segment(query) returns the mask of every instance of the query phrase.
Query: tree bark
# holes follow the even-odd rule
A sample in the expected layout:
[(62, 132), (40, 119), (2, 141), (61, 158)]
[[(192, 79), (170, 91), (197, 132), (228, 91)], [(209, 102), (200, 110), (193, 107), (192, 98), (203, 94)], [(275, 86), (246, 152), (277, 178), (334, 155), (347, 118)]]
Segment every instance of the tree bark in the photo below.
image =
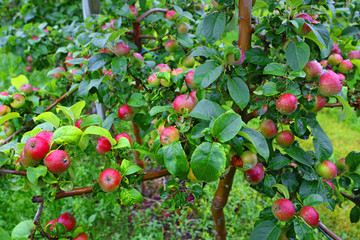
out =
[(100, 12), (100, 1), (98, 0), (82, 0), (82, 6), (83, 16), (84, 20), (89, 17), (90, 17), (94, 14), (99, 14)]

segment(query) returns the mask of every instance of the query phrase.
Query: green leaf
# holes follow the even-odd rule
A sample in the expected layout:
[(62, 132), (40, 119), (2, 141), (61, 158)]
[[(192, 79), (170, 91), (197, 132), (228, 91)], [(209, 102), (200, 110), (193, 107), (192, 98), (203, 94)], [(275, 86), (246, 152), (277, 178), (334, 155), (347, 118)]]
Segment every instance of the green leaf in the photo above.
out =
[(74, 123), (74, 121), (75, 119), (73, 114), (71, 110), (70, 109), (70, 108), (62, 106), (57, 106), (56, 111), (58, 114), (61, 110), (63, 112), (68, 119), (70, 123)]
[(213, 118), (216, 118), (225, 112), (225, 110), (217, 103), (209, 100), (203, 99), (198, 103), (190, 113), (189, 115), (192, 117), (207, 121), (209, 121)]
[(357, 206), (355, 206), (351, 209), (350, 214), (350, 219), (351, 223), (357, 223), (359, 221), (360, 217), (360, 208)]
[(58, 144), (73, 144), (77, 145), (78, 144), (83, 133), (81, 130), (74, 126), (65, 126), (61, 127), (54, 132), (53, 137), (52, 139)]
[(121, 137), (116, 145), (111, 148), (112, 149), (116, 149), (129, 147), (129, 148), (131, 147), (130, 142), (126, 137)]
[(77, 39), (80, 45), (84, 46), (88, 44), (90, 42), (90, 38), (89, 38), (88, 34), (87, 34), (84, 32), (80, 33), (77, 37)]
[(205, 17), (199, 24), (197, 27), (196, 31), (196, 35), (203, 36), (210, 44), (214, 44), (220, 38), (223, 33), (225, 29), (226, 23), (226, 16), (225, 12), (213, 12)]
[(242, 110), (247, 106), (250, 100), (250, 95), (248, 87), (246, 84), (242, 79), (238, 78), (234, 77), (236, 78), (229, 78), (227, 82), (227, 86), (231, 97), (234, 101), (240, 108)]
[(312, 135), (314, 136), (313, 141), (314, 148), (315, 150), (315, 154), (318, 160), (322, 161), (330, 158), (333, 152), (333, 148), (331, 140), (328, 137), (324, 131), (316, 120), (310, 120), (308, 123), (311, 129)]
[(54, 113), (50, 112), (46, 112), (42, 113), (35, 118), (35, 121), (42, 120), (43, 120), (50, 123), (52, 125), (56, 128), (58, 128), (60, 124), (60, 120)]
[(220, 56), (219, 52), (214, 49), (206, 47), (200, 47), (198, 48), (194, 50), (193, 50), (189, 56), (189, 57), (202, 56), (208, 58), (209, 58), (214, 55)]
[(112, 113), (108, 116), (107, 116), (102, 125), (103, 128), (107, 130), (111, 130), (110, 129), (112, 125), (116, 115), (115, 113)]
[(286, 3), (289, 7), (290, 5), (291, 10), (293, 10), (297, 8), (301, 5), (302, 5), (303, 1), (304, 0), (286, 0)]
[(24, 75), (19, 75), (18, 77), (14, 78), (11, 79), (11, 84), (19, 91), (20, 91), (20, 87), (24, 84), (28, 84), (29, 82), (26, 76)]
[(151, 109), (149, 112), (150, 116), (154, 116), (155, 114), (164, 112), (168, 110), (173, 109), (170, 105), (165, 105), (167, 106), (155, 106), (152, 108)]
[(283, 167), (288, 165), (290, 162), (290, 160), (284, 156), (276, 156), (270, 160), (269, 165), (269, 169), (274, 170), (279, 170), (283, 168)]
[(80, 101), (76, 103), (69, 108), (69, 109), (72, 113), (73, 117), (74, 115), (74, 120), (79, 118), (81, 115), (81, 113), (84, 108), (86, 103), (84, 102), (86, 101)]
[(273, 187), (271, 188), (275, 188), (287, 199), (289, 199), (289, 192), (287, 188), (285, 188), (287, 187), (281, 184), (275, 184), (271, 186)]
[(0, 239), (5, 240), (11, 240), (10, 236), (9, 235), (4, 229), (0, 228)]
[(301, 136), (305, 134), (307, 129), (307, 123), (306, 119), (300, 117), (296, 117), (295, 120), (294, 124), (294, 128), (296, 133)]
[(110, 58), (110, 56), (106, 53), (100, 53), (93, 55), (88, 61), (88, 71), (94, 71), (104, 66)]
[(299, 239), (300, 240), (315, 240), (315, 239), (312, 228), (310, 227), (305, 223), (304, 223), (302, 219), (296, 218), (294, 220), (294, 229), (296, 234)]
[(223, 71), (223, 69), (222, 65), (217, 63), (213, 61), (208, 61), (207, 61), (203, 64), (197, 67), (195, 71), (194, 72), (194, 81), (196, 85), (199, 89), (205, 88), (212, 84), (220, 76)]
[(281, 64), (277, 63), (271, 63), (267, 65), (264, 69), (263, 74), (266, 74), (278, 76), (284, 76), (285, 74), (285, 69)]
[(276, 84), (273, 82), (267, 82), (263, 85), (262, 89), (263, 87), (263, 94), (266, 96), (270, 96), (274, 95), (278, 93)]
[(130, 206), (132, 205), (141, 203), (143, 200), (143, 198), (140, 192), (133, 188), (129, 189), (123, 188), (121, 188), (120, 199), (121, 197), (121, 204), (125, 206)]
[(307, 153), (302, 149), (293, 145), (289, 148), (285, 149), (283, 149), (286, 153), (296, 161), (310, 167), (312, 166), (314, 162), (313, 161), (310, 155)]
[(212, 127), (212, 135), (218, 140), (223, 143), (228, 141), (235, 137), (240, 129), (242, 128), (242, 120), (239, 114), (233, 113), (225, 113), (221, 115), (220, 115), (215, 121)]
[(139, 172), (143, 172), (144, 170), (144, 169), (137, 165), (133, 164), (129, 161), (125, 159), (123, 159), (120, 168), (120, 172), (121, 176), (131, 175), (131, 174)]
[(245, 62), (254, 64), (259, 65), (266, 65), (272, 62), (272, 61), (267, 55), (264, 51), (258, 48), (252, 48), (250, 49), (245, 51), (246, 59), (245, 57)]
[(324, 203), (324, 200), (322, 196), (318, 194), (311, 194), (305, 198), (303, 202), (304, 205), (309, 206), (317, 206)]
[(100, 116), (96, 114), (93, 114), (88, 116), (81, 122), (80, 126), (81, 128), (85, 128), (85, 127), (93, 125), (97, 125), (101, 126), (102, 124), (101, 118)]
[(310, 33), (305, 36), (305, 37), (314, 41), (319, 47), (322, 50), (326, 47), (331, 40), (329, 32), (326, 27), (322, 24), (311, 24), (307, 23), (307, 24), (312, 30)]
[(300, 187), (299, 192), (300, 199), (304, 200), (307, 197), (311, 194), (320, 194), (321, 192), (321, 186), (323, 186), (319, 184), (319, 181), (306, 181), (306, 180), (302, 182)]
[(220, 143), (214, 142), (215, 143), (204, 142), (197, 147), (193, 153), (191, 159), (191, 168), (196, 178), (201, 181), (213, 181), (218, 180), (221, 174), (225, 172), (226, 162), (226, 155), (225, 151), (223, 147)]
[(13, 230), (11, 236), (12, 239), (19, 240), (26, 240), (30, 234), (30, 230), (32, 229), (33, 225), (33, 221), (31, 220), (25, 220), (27, 221), (20, 222)]
[(21, 117), (19, 113), (17, 112), (11, 112), (1, 117), (0, 118), (0, 125), (1, 125), (10, 120), (11, 119), (15, 118), (19, 118)]
[(287, 61), (287, 62), (292, 69), (292, 70), (297, 71), (301, 71), (306, 64), (309, 60), (310, 54), (310, 49), (308, 45), (304, 42), (299, 42), (295, 43), (292, 41), (289, 43), (286, 48), (285, 54)]
[(290, 193), (295, 193), (299, 184), (296, 178), (296, 174), (293, 172), (287, 171), (286, 173), (282, 174), (281, 179), (281, 183), (287, 188)]
[(39, 166), (35, 168), (33, 167), (28, 167), (27, 172), (27, 177), (30, 182), (36, 185), (37, 185), (38, 179), (40, 177), (44, 177), (47, 173), (47, 167), (43, 166), (44, 165), (39, 165)]
[(360, 175), (356, 173), (349, 173), (345, 175), (347, 176), (345, 177), (348, 177), (353, 180), (354, 186), (355, 188), (359, 188), (360, 186)]
[(271, 221), (264, 221), (257, 225), (250, 235), (250, 240), (277, 240), (279, 237), (280, 236), (281, 230), (280, 226)]
[(357, 167), (360, 163), (360, 152), (355, 151), (351, 151), (346, 157), (345, 163), (349, 168), (350, 172), (352, 172), (356, 171)]
[(348, 102), (348, 101), (345, 100), (342, 96), (336, 95), (335, 97), (339, 100), (340, 104), (341, 102), (343, 107), (342, 109), (343, 113), (343, 117), (340, 119), (338, 120), (340, 121), (349, 119), (353, 116), (353, 112)]
[(146, 106), (147, 104), (147, 103), (144, 97), (141, 93), (133, 93), (130, 97), (130, 98), (127, 104), (132, 107), (139, 107)]
[(121, 76), (125, 74), (126, 74), (127, 70), (127, 61), (126, 57), (122, 56), (121, 57), (117, 57), (113, 58), (112, 62), (111, 63), (111, 69), (113, 74), (117, 74)]
[(101, 127), (95, 126), (89, 126), (84, 132), (83, 134), (87, 134), (98, 135), (104, 137), (108, 139), (112, 145), (113, 146), (117, 144), (116, 140), (113, 138), (112, 137), (109, 131)]
[(249, 141), (253, 144), (260, 155), (266, 159), (268, 159), (270, 154), (267, 142), (263, 135), (257, 131), (253, 129), (249, 128), (242, 128), (240, 132), (239, 131), (239, 135), (243, 137)]
[(170, 144), (163, 147), (164, 160), (165, 166), (172, 175), (180, 177), (182, 179), (186, 179), (187, 177), (187, 173), (189, 168), (189, 164), (187, 160), (187, 157), (180, 143), (178, 142), (174, 142)]

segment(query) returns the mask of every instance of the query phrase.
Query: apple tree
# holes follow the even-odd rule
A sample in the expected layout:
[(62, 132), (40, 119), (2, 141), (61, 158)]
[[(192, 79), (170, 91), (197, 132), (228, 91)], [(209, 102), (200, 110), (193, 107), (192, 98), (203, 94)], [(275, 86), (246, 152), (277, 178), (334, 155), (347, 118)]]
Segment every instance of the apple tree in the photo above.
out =
[[(211, 208), (213, 218), (215, 239), (226, 239), (224, 208), (230, 193), (235, 173), (242, 174), (251, 187), (263, 195), (273, 199), (274, 204), (263, 209), (248, 239), (315, 239), (314, 231), (315, 227), (330, 239), (342, 239), (325, 226), (314, 206), (323, 205), (333, 211), (343, 201), (351, 201), (355, 204), (350, 214), (351, 222), (358, 222), (360, 215), (360, 153), (354, 151), (340, 159), (334, 159), (332, 143), (317, 120), (317, 112), (327, 107), (340, 107), (340, 119), (353, 118), (359, 111), (360, 96), (359, 3), (344, 1), (287, 1), (213, 0), (205, 5), (202, 1), (182, 1), (175, 2), (132, 1), (105, 1), (102, 6), (107, 14), (81, 20), (76, 18), (61, 29), (52, 22), (24, 27), (25, 32), (39, 31), (41, 39), (31, 39), (32, 35), (15, 35), (8, 29), (5, 45), (9, 52), (21, 38), (29, 40), (22, 47), (35, 51), (36, 60), (42, 55), (53, 68), (48, 75), (54, 79), (45, 88), (34, 91), (25, 76), (12, 79), (12, 86), (1, 94), (0, 120), (7, 138), (2, 141), (0, 149), (2, 156), (0, 173), (9, 181), (20, 181), (17, 190), (41, 189), (41, 194), (31, 198), (39, 207), (33, 221), (22, 222), (13, 231), (14, 235), (35, 239), (41, 236), (47, 239), (88, 239), (81, 226), (76, 228), (76, 219), (69, 213), (64, 213), (43, 226), (40, 221), (42, 209), (58, 199), (88, 194), (95, 198), (100, 194), (109, 193), (120, 205), (128, 206), (141, 203), (146, 181), (167, 176), (166, 188), (160, 190), (164, 208), (178, 212), (203, 196), (205, 183), (216, 181), (218, 185)], [(95, 183), (89, 178), (89, 186), (74, 186), (76, 171), (72, 164), (81, 160), (81, 155), (96, 153), (104, 156), (104, 160)], [(101, 103), (105, 110), (104, 118), (87, 110), (93, 102)], [(299, 140), (312, 141), (313, 150), (304, 150)], [(116, 131), (116, 125), (127, 125), (131, 131), (120, 133)], [(147, 157), (157, 169), (148, 169)]]

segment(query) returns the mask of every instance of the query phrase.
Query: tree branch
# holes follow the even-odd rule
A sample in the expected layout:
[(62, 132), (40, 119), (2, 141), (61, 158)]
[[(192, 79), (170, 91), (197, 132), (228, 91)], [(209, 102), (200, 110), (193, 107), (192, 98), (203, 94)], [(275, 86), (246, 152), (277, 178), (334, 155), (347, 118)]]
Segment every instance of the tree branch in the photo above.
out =
[[(4, 141), (1, 144), (0, 142), (0, 147), (8, 143), (17, 135), (27, 129), (32, 125), (34, 124), (34, 120), (31, 120), (22, 127), (22, 128), (11, 135)], [(45, 111), (49, 111), (50, 110), (57, 105), (57, 104), (68, 96), (70, 95), (78, 89), (79, 88), (76, 88), (64, 94), (60, 97), (57, 99), (45, 109)]]
[(0, 173), (6, 174), (10, 174), (17, 175), (26, 176), (26, 172), (17, 171), (11, 170), (0, 169)]
[(342, 238), (341, 238), (334, 233), (330, 230), (321, 222), (319, 222), (318, 228), (320, 229), (333, 239), (336, 240), (342, 240)]
[[(135, 142), (139, 144), (140, 145), (142, 145), (142, 140), (140, 134), (140, 129), (138, 125), (136, 124), (134, 120), (132, 120), (132, 126), (135, 139)], [(141, 159), (140, 158), (140, 153), (137, 151), (135, 151), (135, 157), (137, 165), (144, 169), (145, 169), (145, 165), (143, 160)]]
[[(71, 191), (64, 192), (60, 192), (56, 193), (55, 198), (55, 200), (58, 199), (75, 196), (81, 195), (88, 194), (93, 192), (93, 186), (88, 186), (90, 187), (76, 188)], [(146, 181), (156, 179), (165, 176), (170, 175), (170, 173), (166, 170), (162, 170), (160, 171), (154, 172), (146, 174), (142, 179), (142, 181)], [(35, 203), (39, 203), (44, 202), (44, 200), (42, 196), (35, 196), (32, 198), (32, 202)]]
[(345, 193), (340, 191), (340, 192), (342, 196), (356, 204), (359, 208), (360, 206), (360, 196), (348, 195), (350, 194)]
[(153, 9), (152, 9), (146, 12), (140, 16), (137, 20), (138, 24), (139, 23), (145, 18), (149, 15), (156, 12), (162, 12), (166, 13), (168, 11), (167, 9), (155, 8)]

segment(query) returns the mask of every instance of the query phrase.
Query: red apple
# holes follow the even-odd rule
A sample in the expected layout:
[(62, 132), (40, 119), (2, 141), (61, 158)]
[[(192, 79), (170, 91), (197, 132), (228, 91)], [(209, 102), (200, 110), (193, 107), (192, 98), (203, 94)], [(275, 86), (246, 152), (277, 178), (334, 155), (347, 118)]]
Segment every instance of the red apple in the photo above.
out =
[(0, 108), (0, 117), (1, 117), (11, 112), (10, 106), (9, 108), (7, 105), (1, 105)]
[(123, 105), (119, 108), (118, 113), (120, 119), (128, 121), (132, 120), (135, 114), (135, 111), (134, 113), (133, 108), (126, 104), (124, 105)]
[(346, 79), (345, 75), (341, 73), (337, 73), (338, 77), (339, 75), (339, 79), (341, 83), (342, 85)]
[(185, 80), (185, 81), (187, 85), (191, 90), (192, 88), (192, 90), (197, 88), (195, 83), (194, 80), (194, 70), (189, 71), (186, 75)]
[(315, 167), (317, 173), (322, 177), (327, 180), (331, 180), (335, 178), (337, 175), (337, 169), (336, 165), (326, 160), (321, 163), (317, 164)]
[(51, 224), (50, 228), (51, 232), (53, 230), (55, 226), (55, 225), (53, 224), (58, 222), (58, 219), (52, 219), (54, 220), (50, 220), (47, 224), (46, 222), (45, 229), (47, 226), (47, 225)]
[(48, 144), (50, 146), (51, 146), (53, 134), (53, 132), (47, 131), (43, 131), (39, 132), (36, 136), (36, 137), (44, 139)]
[(238, 48), (238, 51), (240, 51), (240, 58), (237, 60), (235, 60), (235, 54), (233, 53), (229, 54), (226, 56), (227, 62), (231, 65), (235, 66), (239, 66), (244, 62), (245, 58), (245, 53), (243, 49), (239, 50)]
[(332, 48), (331, 53), (340, 54), (341, 52), (341, 51), (338, 46), (337, 43), (334, 42), (333, 45), (333, 50)]
[(309, 79), (311, 79), (322, 74), (323, 70), (323, 68), (321, 64), (316, 61), (309, 61), (305, 66), (303, 69), (303, 70), (306, 74), (306, 78)]
[(320, 95), (316, 95), (315, 98), (315, 105), (313, 109), (310, 111), (316, 112), (320, 111), (325, 106), (326, 102), (326, 98)]
[(24, 151), (22, 151), (20, 158), (20, 162), (23, 167), (26, 168), (33, 165), (35, 163), (29, 159), (25, 158), (24, 153)]
[(112, 20), (110, 23), (110, 28), (114, 30), (116, 29), (114, 25), (116, 21), (117, 20)]
[(10, 106), (13, 108), (17, 109), (22, 107), (25, 103), (25, 99), (23, 95), (19, 94), (15, 94), (11, 97), (13, 98), (13, 102), (10, 103)]
[(106, 152), (110, 151), (112, 146), (110, 142), (107, 138), (103, 137), (99, 138), (97, 142), (96, 151), (101, 155), (105, 154)]
[(296, 111), (298, 102), (297, 98), (293, 94), (287, 93), (288, 94), (284, 94), (277, 100), (276, 105), (276, 109), (281, 113), (285, 115), (289, 115)]
[(326, 72), (321, 75), (319, 81), (319, 93), (324, 96), (329, 96), (327, 97), (333, 96), (339, 93), (342, 89), (342, 85), (340, 81), (339, 77), (336, 73), (332, 72), (328, 71), (330, 72)]
[(97, 52), (100, 53), (106, 53), (111, 54), (111, 52), (109, 48), (105, 48), (101, 49)]
[(360, 59), (360, 51), (358, 50), (353, 50), (355, 51), (351, 51), (348, 55), (348, 59), (352, 60), (353, 59)]
[(172, 106), (173, 106), (176, 112), (180, 114), (188, 113), (192, 112), (190, 111), (196, 106), (195, 101), (191, 96), (187, 95), (180, 95), (175, 98), (175, 99)]
[(167, 11), (165, 15), (165, 18), (169, 20), (175, 20), (176, 18), (176, 11), (170, 10), (172, 11)]
[(321, 64), (323, 68), (326, 68), (328, 64), (328, 61), (327, 60), (323, 60), (319, 62), (321, 63), (319, 64)]
[(31, 95), (33, 92), (33, 87), (29, 84), (23, 84), (22, 86), (21, 84), (20, 91), (25, 93), (27, 95)]
[(138, 14), (137, 10), (135, 6), (129, 6), (130, 13), (130, 17), (132, 18), (136, 18)]
[(311, 32), (311, 28), (309, 26), (306, 22), (307, 19), (310, 23), (313, 21), (313, 20), (310, 15), (309, 15), (305, 13), (302, 13), (295, 17), (298, 18), (302, 18), (306, 21), (305, 22), (302, 27), (299, 33), (299, 35), (303, 36), (306, 35)]
[(86, 233), (83, 233), (79, 235), (75, 238), (72, 240), (88, 240), (89, 239)]
[(186, 68), (192, 68), (195, 64), (195, 58), (193, 57), (188, 57), (188, 56), (184, 59), (183, 64)]
[(180, 34), (185, 34), (189, 32), (189, 28), (190, 28), (189, 24), (187, 22), (184, 22), (180, 23), (177, 27), (177, 32)]
[(157, 72), (153, 73), (148, 77), (147, 81), (150, 87), (155, 87), (160, 85), (160, 80), (161, 79), (157, 78), (157, 73), (155, 73)]
[(292, 145), (294, 141), (294, 136), (292, 132), (288, 130), (286, 130), (277, 134), (276, 138), (276, 142), (281, 146), (284, 147), (288, 147)]
[(345, 74), (352, 70), (353, 68), (353, 64), (348, 60), (344, 60), (340, 63), (339, 68), (339, 70), (340, 72)]
[(138, 59), (143, 62), (144, 62), (144, 58), (143, 57), (140, 53), (135, 53), (134, 51), (133, 56), (134, 57)]
[(113, 48), (113, 52), (118, 56), (125, 56), (129, 55), (130, 51), (130, 47), (125, 43), (124, 42), (120, 42), (116, 44)]
[[(63, 75), (63, 74), (59, 72), (60, 73), (54, 73), (53, 76), (55, 79), (58, 79), (62, 77)], [(66, 70), (65, 69), (61, 67), (59, 67), (55, 68), (64, 72), (66, 72)]]
[(61, 214), (58, 219), (58, 223), (60, 223), (64, 225), (67, 231), (71, 231), (75, 228), (76, 224), (76, 221), (74, 217), (68, 212)]
[(184, 72), (185, 71), (181, 68), (175, 68), (177, 69), (173, 69), (171, 73), (172, 76), (176, 76)]
[(198, 90), (193, 90), (192, 92), (191, 90), (190, 96), (195, 100), (195, 104), (199, 103), (198, 102), (198, 100), (196, 94)]
[(290, 200), (286, 199), (279, 199), (275, 201), (273, 205), (272, 210), (273, 213), (276, 218), (281, 221), (288, 221), (291, 219), (292, 219), (296, 212), (295, 213), (295, 208), (293, 203)]
[(54, 150), (47, 155), (44, 160), (44, 164), (51, 173), (58, 174), (65, 172), (70, 166), (71, 162), (69, 155), (64, 151), (62, 150)]
[(100, 187), (104, 192), (108, 192), (108, 193), (116, 191), (119, 188), (121, 180), (121, 176), (119, 172), (117, 170), (111, 169), (106, 169), (99, 175), (98, 182), (100, 186)]
[(299, 214), (299, 215), (310, 227), (315, 228), (318, 226), (319, 222), (319, 215), (318, 213), (313, 207), (309, 206), (303, 206), (300, 211)]
[(25, 71), (30, 72), (34, 71), (33, 70), (32, 66), (29, 65), (25, 67)]
[(32, 60), (32, 56), (28, 55), (30, 56), (27, 56), (27, 61), (30, 63), (32, 63), (33, 59)]
[(119, 139), (123, 137), (124, 137), (129, 140), (130, 145), (132, 145), (132, 139), (129, 134), (125, 133), (120, 133), (122, 134), (118, 134), (115, 138), (116, 141), (119, 142)]
[(69, 56), (65, 58), (65, 62), (66, 66), (70, 67), (74, 65), (68, 62), (68, 61), (73, 59), (73, 57), (71, 56)]
[(165, 128), (165, 122), (159, 125), (157, 130), (158, 134), (161, 134)]
[(276, 124), (271, 120), (269, 119), (265, 120), (260, 124), (259, 130), (264, 137), (268, 139), (275, 137), (278, 131)]
[(349, 168), (347, 164), (346, 163), (346, 159), (344, 158), (339, 159), (336, 163), (337, 171), (337, 175), (339, 175), (343, 173), (345, 173), (349, 171)]
[(343, 60), (342, 56), (339, 54), (331, 54), (328, 58), (328, 64), (329, 64), (333, 66), (339, 65)]
[(264, 178), (264, 171), (263, 167), (259, 164), (256, 164), (255, 167), (244, 172), (244, 178), (251, 184), (257, 184), (261, 182)]
[(33, 137), (29, 139), (28, 139), (25, 145), (24, 150), (24, 156), (27, 161), (34, 162), (38, 162), (42, 160), (46, 155), (49, 152), (50, 148), (48, 142), (42, 138), (38, 137)]
[(171, 143), (179, 140), (180, 138), (179, 130), (172, 126), (169, 127), (165, 128), (162, 132), (160, 137), (160, 141), (163, 146), (167, 145)]
[(256, 154), (255, 154), (250, 151), (245, 151), (240, 155), (239, 164), (238, 164), (240, 168), (245, 171), (251, 169), (253, 169), (256, 165), (258, 161)]
[(178, 50), (179, 46), (179, 44), (177, 40), (170, 40), (166, 42), (165, 45), (165, 50), (169, 52), (176, 52)]
[(166, 64), (161, 63), (161, 64), (156, 65), (154, 69), (154, 71), (158, 70), (160, 72), (166, 72), (171, 73), (171, 68)]

